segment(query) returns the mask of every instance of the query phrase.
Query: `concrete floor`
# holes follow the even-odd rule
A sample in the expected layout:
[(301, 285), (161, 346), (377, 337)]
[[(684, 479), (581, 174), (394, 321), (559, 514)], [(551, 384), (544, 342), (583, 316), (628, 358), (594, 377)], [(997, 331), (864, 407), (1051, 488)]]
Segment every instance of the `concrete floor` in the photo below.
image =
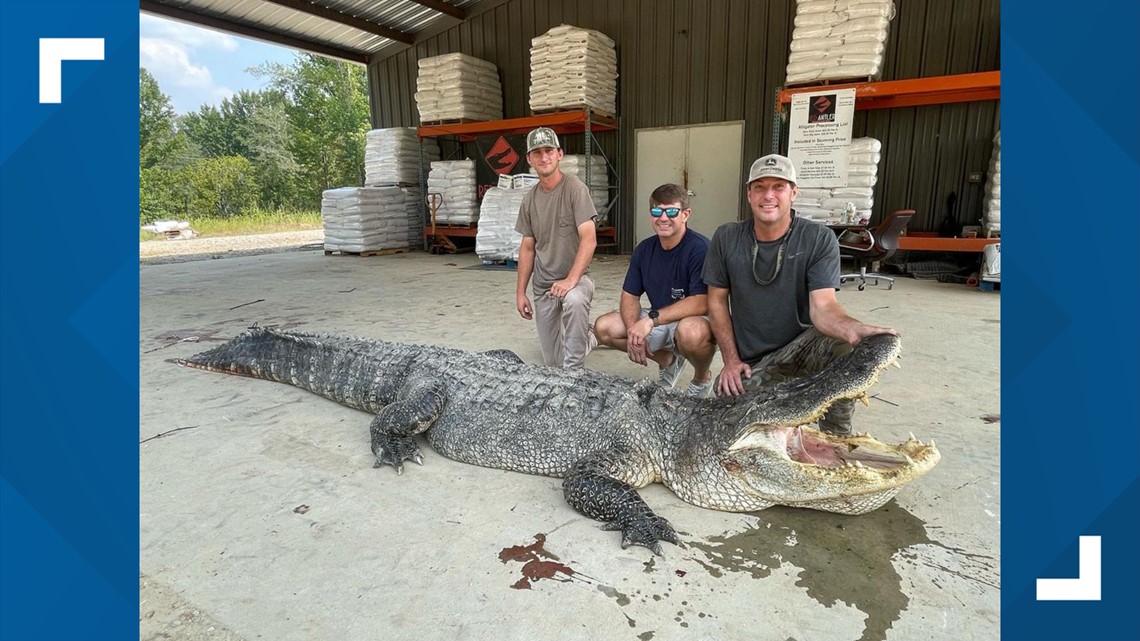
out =
[[(418, 639), (563, 639), (936, 640), (997, 639), (999, 627), (1000, 422), (999, 379), (1000, 294), (903, 277), (891, 291), (845, 289), (839, 297), (851, 313), (867, 322), (898, 327), (904, 338), (903, 369), (886, 371), (868, 408), (858, 408), (854, 426), (884, 440), (935, 439), (944, 455), (940, 465), (882, 509), (856, 518), (780, 507), (746, 515), (712, 511), (685, 504), (659, 484), (641, 492), (649, 504), (678, 528), (689, 547), (668, 546), (660, 558), (639, 547), (621, 550), (618, 535), (575, 513), (562, 500), (559, 480), (476, 467), (446, 460), (425, 447), (424, 467), (409, 466), (402, 477), (372, 467), (366, 415), (286, 385), (180, 368), (165, 360), (205, 350), (254, 323), (470, 349), (513, 348), (526, 362), (540, 362), (534, 324), (519, 319), (513, 307), (514, 271), (482, 269), (476, 255), (432, 256), (421, 252), (372, 258), (326, 257), (320, 250), (140, 266), (140, 440), (180, 429), (140, 445), (140, 626), (143, 639)], [(616, 307), (627, 256), (598, 256), (591, 267), (598, 286), (593, 317)], [(516, 589), (528, 554), (500, 554), (512, 547), (533, 545), (576, 572), (533, 581), (530, 589)], [(609, 349), (591, 354), (589, 367), (635, 378), (656, 375)]]

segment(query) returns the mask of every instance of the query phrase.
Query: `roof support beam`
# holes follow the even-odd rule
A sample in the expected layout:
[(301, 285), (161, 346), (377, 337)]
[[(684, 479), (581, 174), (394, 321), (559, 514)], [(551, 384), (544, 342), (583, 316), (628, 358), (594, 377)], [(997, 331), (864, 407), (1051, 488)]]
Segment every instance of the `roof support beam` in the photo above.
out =
[(386, 27), (367, 20), (304, 0), (264, 0), (271, 3), (348, 26), (389, 39), (407, 44), (413, 44), (415, 35)]
[(461, 20), (466, 20), (466, 10), (455, 6), (441, 0), (411, 0), (412, 2), (433, 10)]
[(199, 14), (185, 9), (159, 3), (153, 0), (140, 0), (140, 10), (149, 13), (259, 40), (352, 62), (363, 64), (368, 64), (369, 54), (361, 51), (343, 49), (242, 24), (221, 18)]

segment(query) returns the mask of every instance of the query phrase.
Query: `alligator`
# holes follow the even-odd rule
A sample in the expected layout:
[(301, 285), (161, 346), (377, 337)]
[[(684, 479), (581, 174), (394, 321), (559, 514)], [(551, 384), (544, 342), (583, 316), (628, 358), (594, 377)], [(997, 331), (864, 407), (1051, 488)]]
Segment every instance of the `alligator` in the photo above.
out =
[(433, 449), (449, 459), (482, 466), (561, 478), (566, 502), (581, 514), (604, 523), (603, 529), (622, 531), (621, 546), (642, 545), (661, 555), (661, 541), (681, 544), (673, 526), (645, 503), (636, 490), (659, 481), (685, 501), (704, 508), (729, 511), (756, 511), (777, 504), (849, 514), (863, 514), (883, 505), (908, 483), (926, 474), (941, 458), (934, 444), (911, 438), (898, 445), (887, 445), (865, 434), (835, 436), (810, 427), (833, 402), (842, 399), (865, 398), (883, 368), (896, 363), (902, 346), (898, 337), (887, 333), (867, 337), (849, 354), (820, 373), (731, 397), (700, 399), (664, 389), (651, 380), (637, 381), (586, 369), (562, 369), (526, 364), (510, 350), (475, 352), (336, 335), (254, 328), (215, 348), (175, 362), (184, 366), (287, 383), (374, 415), (369, 428), (375, 467), (391, 466), (402, 475), (405, 460), (424, 464), (415, 435), (422, 434)]

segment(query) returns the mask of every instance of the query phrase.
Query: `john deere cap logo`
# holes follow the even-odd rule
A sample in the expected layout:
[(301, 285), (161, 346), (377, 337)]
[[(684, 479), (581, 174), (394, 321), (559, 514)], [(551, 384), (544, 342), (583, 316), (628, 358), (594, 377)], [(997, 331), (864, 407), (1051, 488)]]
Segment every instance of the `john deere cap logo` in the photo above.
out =
[(765, 166), (772, 167), (776, 166), (778, 161), (774, 158), (768, 158), (765, 163)]

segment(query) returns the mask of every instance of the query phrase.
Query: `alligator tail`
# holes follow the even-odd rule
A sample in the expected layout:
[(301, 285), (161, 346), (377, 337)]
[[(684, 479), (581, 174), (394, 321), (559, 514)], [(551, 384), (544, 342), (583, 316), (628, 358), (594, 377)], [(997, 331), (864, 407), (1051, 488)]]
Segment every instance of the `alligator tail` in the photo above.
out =
[(217, 347), (184, 359), (173, 359), (176, 364), (187, 367), (290, 384), (352, 407), (370, 410), (375, 404), (375, 378), (362, 376), (364, 372), (376, 372), (374, 355), (361, 342), (333, 336), (275, 331), (271, 329), (253, 328)]

